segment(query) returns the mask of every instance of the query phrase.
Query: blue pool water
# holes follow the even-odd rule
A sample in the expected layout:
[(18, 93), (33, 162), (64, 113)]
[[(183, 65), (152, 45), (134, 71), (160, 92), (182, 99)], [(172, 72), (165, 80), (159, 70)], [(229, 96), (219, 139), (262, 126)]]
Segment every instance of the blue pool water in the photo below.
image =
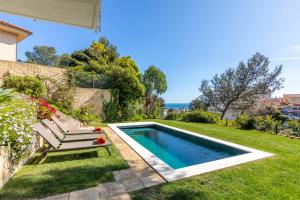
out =
[(185, 134), (185, 133), (157, 125), (153, 125), (145, 127), (133, 127), (119, 128), (124, 132), (148, 150), (170, 166), (174, 169), (176, 169), (193, 165), (221, 159), (243, 154), (248, 153), (248, 152), (222, 144), (209, 140)]

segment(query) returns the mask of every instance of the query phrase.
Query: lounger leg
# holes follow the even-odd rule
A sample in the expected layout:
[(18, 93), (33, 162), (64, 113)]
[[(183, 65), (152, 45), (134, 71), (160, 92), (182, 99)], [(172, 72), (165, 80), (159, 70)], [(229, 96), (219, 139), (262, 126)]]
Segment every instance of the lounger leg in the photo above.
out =
[(111, 154), (108, 147), (105, 147), (109, 155), (110, 157), (111, 155)]
[(48, 149), (44, 150), (41, 154), (41, 157), (45, 157), (47, 155), (48, 151)]

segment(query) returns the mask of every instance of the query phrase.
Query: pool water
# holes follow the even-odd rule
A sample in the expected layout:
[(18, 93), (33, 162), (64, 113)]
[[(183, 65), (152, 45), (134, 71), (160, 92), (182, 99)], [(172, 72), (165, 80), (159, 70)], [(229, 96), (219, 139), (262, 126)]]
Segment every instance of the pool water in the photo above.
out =
[(182, 132), (157, 125), (149, 125), (151, 126), (135, 127), (137, 126), (129, 127), (120, 127), (120, 129), (137, 142), (159, 158), (167, 164), (174, 169), (177, 169), (207, 162), (244, 154), (249, 153), (249, 152), (242, 150), (206, 139), (186, 134)]

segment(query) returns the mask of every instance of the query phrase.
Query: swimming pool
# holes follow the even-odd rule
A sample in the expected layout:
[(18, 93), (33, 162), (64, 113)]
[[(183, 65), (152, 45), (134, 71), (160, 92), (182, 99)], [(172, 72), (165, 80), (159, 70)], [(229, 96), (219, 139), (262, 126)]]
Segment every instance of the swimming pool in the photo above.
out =
[(164, 178), (168, 181), (171, 181), (227, 167), (250, 161), (272, 156), (272, 154), (260, 151), (239, 145), (198, 134), (180, 129), (152, 122), (140, 122), (138, 123), (132, 123), (110, 124), (109, 125), (119, 136)]

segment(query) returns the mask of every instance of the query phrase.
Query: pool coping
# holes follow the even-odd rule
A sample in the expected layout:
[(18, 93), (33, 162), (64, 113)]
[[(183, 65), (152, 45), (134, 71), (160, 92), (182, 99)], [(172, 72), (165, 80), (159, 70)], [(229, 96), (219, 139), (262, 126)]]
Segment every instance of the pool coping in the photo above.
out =
[[(165, 179), (169, 182), (209, 172), (237, 165), (248, 162), (265, 158), (275, 155), (273, 154), (251, 148), (240, 145), (222, 140), (189, 131), (158, 123), (154, 122), (134, 122), (132, 123), (124, 123), (108, 124), (108, 126), (140, 156), (156, 171)], [(121, 130), (120, 131), (119, 127), (135, 126), (147, 126), (149, 125), (156, 125), (182, 132), (186, 134), (210, 140), (219, 143), (243, 150), (249, 152), (245, 154), (240, 155), (208, 162), (194, 165), (177, 169), (174, 169), (137, 142)]]

